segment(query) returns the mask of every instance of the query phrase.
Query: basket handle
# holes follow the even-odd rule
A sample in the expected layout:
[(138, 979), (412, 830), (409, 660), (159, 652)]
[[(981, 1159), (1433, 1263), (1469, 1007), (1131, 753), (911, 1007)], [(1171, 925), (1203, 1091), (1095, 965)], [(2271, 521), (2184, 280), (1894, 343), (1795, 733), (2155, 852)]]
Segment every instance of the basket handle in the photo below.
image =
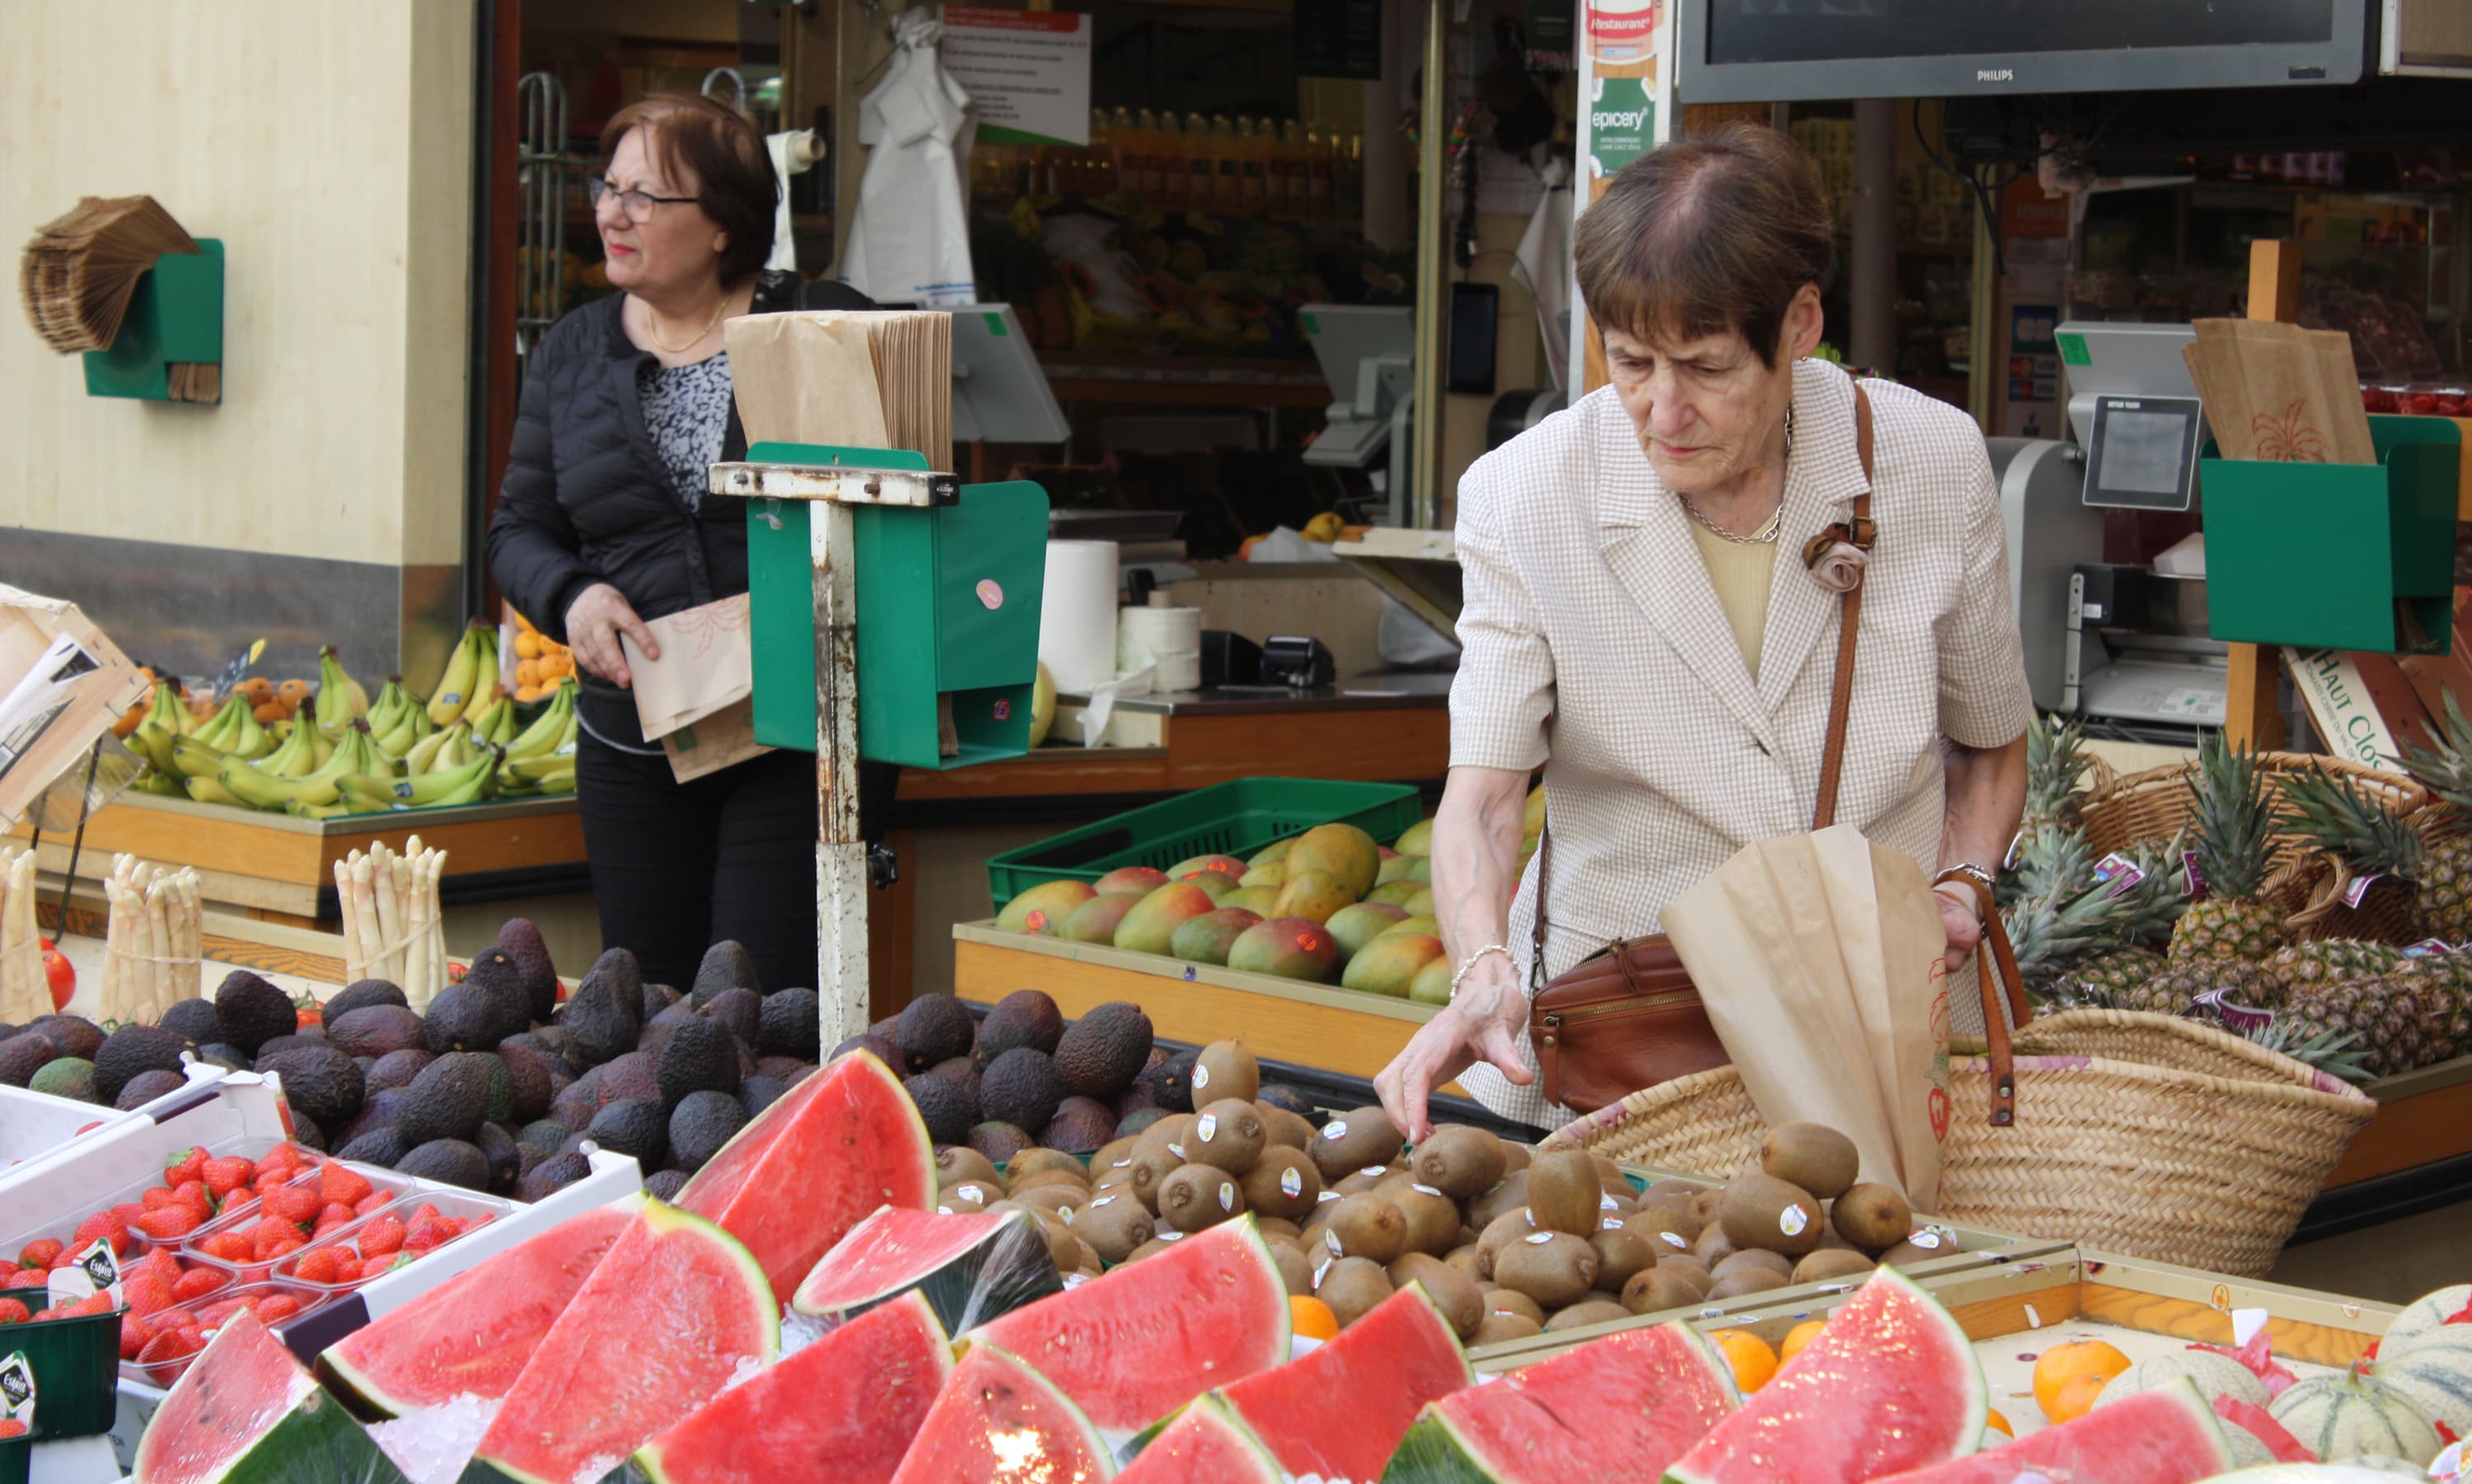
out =
[[(1951, 873), (1934, 886), (1961, 883), (1975, 895), (1979, 905), (1985, 952), (1978, 952), (1978, 977), (1992, 1080), (1988, 1123), (1995, 1127), (2013, 1127), (2016, 1120), (2014, 1102), (2015, 1082), (2009, 1024), (2024, 1025), (2032, 1016), (2024, 991), (2020, 969), (1990, 887), (1966, 874)], [(1994, 978), (2000, 981), (1999, 991), (1995, 991)]]

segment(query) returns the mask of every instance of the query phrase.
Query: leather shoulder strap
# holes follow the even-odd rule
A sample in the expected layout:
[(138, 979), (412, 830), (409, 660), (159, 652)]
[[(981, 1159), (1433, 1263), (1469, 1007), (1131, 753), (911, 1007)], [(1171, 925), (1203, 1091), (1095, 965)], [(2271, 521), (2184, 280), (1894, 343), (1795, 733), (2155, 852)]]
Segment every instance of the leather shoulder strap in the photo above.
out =
[[(1840, 635), (1813, 829), (1825, 829), (1835, 823), (1848, 726), (1864, 584), (1860, 579), (1842, 599)], [(1852, 504), (1856, 523), (1868, 520), (1873, 498), (1869, 487), (1874, 471), (1874, 428), (1871, 404), (1859, 380), (1853, 387), (1858, 454), (1866, 489)]]

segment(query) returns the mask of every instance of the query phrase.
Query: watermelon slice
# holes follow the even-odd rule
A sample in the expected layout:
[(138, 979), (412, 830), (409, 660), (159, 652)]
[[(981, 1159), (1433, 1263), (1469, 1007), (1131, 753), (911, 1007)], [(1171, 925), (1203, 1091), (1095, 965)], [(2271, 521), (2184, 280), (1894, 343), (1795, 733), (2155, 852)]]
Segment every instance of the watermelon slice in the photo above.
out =
[(2007, 1484), (2038, 1472), (2057, 1471), (2059, 1477), (2102, 1480), (2104, 1484), (2186, 1484), (2214, 1477), (2237, 1467), (2237, 1460), (2212, 1410), (2190, 1380), (2178, 1377), (2165, 1386), (2086, 1413), (2065, 1424), (2037, 1431), (1992, 1450), (1890, 1476), (1880, 1484)]
[(678, 1207), (724, 1228), (752, 1252), (776, 1295), (787, 1298), (828, 1250), (868, 1215), (886, 1205), (924, 1210), (933, 1205), (939, 1182), (929, 1134), (899, 1080), (871, 1055), (854, 1050), (805, 1079), (735, 1135), (679, 1191)]
[(986, 1344), (972, 1344), (947, 1379), (893, 1477), (895, 1484), (1092, 1484), (1114, 1476), (1111, 1454), (1087, 1419), (1054, 1384), (1017, 1357)]
[(342, 1479), (357, 1484), (404, 1484), (404, 1477), (337, 1399), (329, 1395), (250, 1312), (243, 1309), (225, 1322), (199, 1357), (175, 1383), (139, 1440), (133, 1473), (136, 1484), (325, 1484)]
[(1249, 1215), (1184, 1238), (1164, 1251), (981, 1326), (971, 1338), (1019, 1355), (1039, 1369), (1102, 1429), (1131, 1436), (1210, 1389), (1284, 1362), (1289, 1349), (1291, 1310), (1280, 1274)]
[(1423, 1407), (1470, 1385), (1472, 1377), (1454, 1330), (1419, 1286), (1411, 1283), (1361, 1317), (1334, 1339), (1293, 1362), (1234, 1381), (1223, 1391), (1227, 1406), (1251, 1426), (1290, 1473), (1369, 1480), (1375, 1478)]
[(778, 1311), (757, 1263), (737, 1241), (706, 1221), (645, 1196), (632, 1203), (637, 1213), (547, 1333), (518, 1376), (476, 1452), (475, 1463), (529, 1484), (589, 1484), (619, 1465), (650, 1438), (699, 1409), (734, 1379), (743, 1363), (770, 1364), (778, 1349)]
[(1384, 1484), (1578, 1484), (1594, 1479), (1653, 1479), (1740, 1406), (1727, 1363), (1698, 1332), (1677, 1322), (1610, 1333), (1480, 1387), (1467, 1388), (1425, 1408), (1380, 1475)]
[(1118, 1484), (1285, 1484), (1289, 1476), (1265, 1444), (1215, 1395), (1196, 1400), (1160, 1430), (1118, 1478)]
[(1895, 1269), (1883, 1268), (1847, 1298), (1819, 1333), (1754, 1397), (1667, 1472), (1669, 1484), (1846, 1484), (1947, 1462), (1973, 1453), (1985, 1427), (1988, 1389), (1969, 1339), (1946, 1310)]
[(321, 1353), (317, 1366), (331, 1389), (376, 1415), (392, 1417), (465, 1395), (503, 1399), (543, 1337), (633, 1217), (631, 1207), (608, 1206), (590, 1209), (493, 1257), (354, 1332)]
[(782, 1479), (830, 1479), (842, 1484), (884, 1484), (891, 1479), (954, 1366), (947, 1336), (925, 1299), (914, 1290), (849, 1322), (754, 1378), (725, 1392), (691, 1416), (668, 1428), (634, 1455), (652, 1484), (775, 1484)]
[(948, 1333), (961, 1334), (986, 1321), (1063, 1290), (1045, 1235), (1027, 1211), (943, 1213), (886, 1206), (863, 1221), (822, 1257), (798, 1286), (791, 1306), (800, 1312), (828, 1318), (859, 1314), (908, 1290), (922, 1293)]

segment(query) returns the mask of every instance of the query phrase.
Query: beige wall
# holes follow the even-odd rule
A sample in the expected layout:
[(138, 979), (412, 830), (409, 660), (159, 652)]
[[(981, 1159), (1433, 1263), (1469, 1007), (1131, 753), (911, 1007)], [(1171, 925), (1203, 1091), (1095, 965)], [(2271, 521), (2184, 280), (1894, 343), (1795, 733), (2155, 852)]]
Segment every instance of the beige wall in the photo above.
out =
[(153, 194), (194, 236), (222, 238), (226, 255), (224, 402), (210, 410), (85, 396), (78, 361), (54, 355), (15, 313), (0, 330), (0, 399), (10, 431), (0, 442), (0, 526), (386, 563), (451, 563), (462, 559), (473, 27), (472, 0), (9, 0), (0, 6), (0, 242), (15, 247), (83, 195)]

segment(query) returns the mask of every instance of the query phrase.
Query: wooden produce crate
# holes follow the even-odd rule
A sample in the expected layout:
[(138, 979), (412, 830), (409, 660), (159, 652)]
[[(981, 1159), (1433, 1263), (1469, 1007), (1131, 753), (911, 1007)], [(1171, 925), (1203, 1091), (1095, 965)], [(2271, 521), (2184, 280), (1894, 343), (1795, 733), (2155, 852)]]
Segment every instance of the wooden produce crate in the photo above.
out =
[[(87, 824), (78, 868), (83, 881), (99, 880), (115, 853), (131, 853), (155, 863), (197, 868), (208, 900), (234, 908), (278, 913), (305, 922), (322, 919), (321, 893), (332, 895), (334, 863), (382, 839), (397, 849), (411, 833), (448, 852), (446, 874), (450, 894), (454, 878), (582, 863), (585, 859), (582, 826), (572, 797), (515, 800), (320, 821), (131, 793), (94, 814)], [(40, 841), (38, 866), (54, 874), (66, 870), (73, 843), (70, 834), (47, 830)], [(12, 833), (20, 839), (32, 833), (22, 823)]]
[(2472, 1153), (2472, 1056), (2464, 1056), (2369, 1083), (2361, 1089), (2380, 1105), (2371, 1122), (2356, 1136), (2344, 1159), (2326, 1184), (2330, 1190)]
[(1037, 989), (1051, 994), (1068, 1019), (1108, 1001), (1129, 1001), (1145, 1010), (1160, 1039), (1199, 1044), (1240, 1036), (1256, 1056), (1367, 1078), (1379, 1072), (1438, 1008), (1397, 998), (1183, 962), (1157, 956), (997, 930), (991, 921), (955, 925), (956, 992), (964, 999), (990, 1005), (1017, 990)]

